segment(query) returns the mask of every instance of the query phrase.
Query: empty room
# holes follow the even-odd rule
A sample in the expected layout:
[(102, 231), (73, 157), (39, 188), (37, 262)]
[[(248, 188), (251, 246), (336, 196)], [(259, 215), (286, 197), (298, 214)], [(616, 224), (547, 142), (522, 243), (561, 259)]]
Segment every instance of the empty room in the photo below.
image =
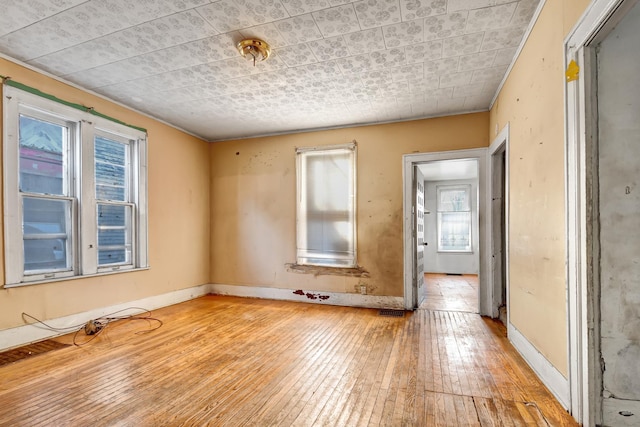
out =
[(636, 0), (88, 0), (2, 0), (0, 6), (1, 151), (0, 304), (0, 425), (25, 426), (323, 425), (348, 426), (640, 425), (640, 278), (639, 89), (640, 6)]

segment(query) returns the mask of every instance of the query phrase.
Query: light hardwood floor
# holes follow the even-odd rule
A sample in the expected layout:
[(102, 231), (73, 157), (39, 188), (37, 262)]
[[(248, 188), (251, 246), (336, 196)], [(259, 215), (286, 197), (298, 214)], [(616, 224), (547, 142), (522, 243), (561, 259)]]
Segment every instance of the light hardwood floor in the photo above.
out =
[[(165, 325), (148, 334), (135, 334), (149, 327), (145, 321), (122, 321), (110, 325), (97, 339), (82, 347), (66, 347), (0, 367), (0, 426), (195, 426), (206, 425), (395, 426), (553, 426), (575, 425), (506, 340), (504, 329), (497, 323), (474, 314), (420, 309), (401, 318), (381, 317), (376, 310), (217, 296), (207, 296), (153, 312)], [(57, 339), (68, 343), (72, 339), (68, 336)]]
[(421, 309), (452, 311), (460, 311), (472, 313), (478, 313), (479, 305), (478, 275), (451, 275), (435, 273), (425, 273), (426, 299), (421, 305)]

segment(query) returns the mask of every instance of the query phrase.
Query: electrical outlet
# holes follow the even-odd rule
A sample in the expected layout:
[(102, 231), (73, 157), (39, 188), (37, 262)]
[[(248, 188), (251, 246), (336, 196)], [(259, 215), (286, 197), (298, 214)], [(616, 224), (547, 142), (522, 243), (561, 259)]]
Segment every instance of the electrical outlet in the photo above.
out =
[(367, 293), (367, 289), (366, 285), (361, 285), (360, 287), (360, 291), (362, 295), (366, 295)]

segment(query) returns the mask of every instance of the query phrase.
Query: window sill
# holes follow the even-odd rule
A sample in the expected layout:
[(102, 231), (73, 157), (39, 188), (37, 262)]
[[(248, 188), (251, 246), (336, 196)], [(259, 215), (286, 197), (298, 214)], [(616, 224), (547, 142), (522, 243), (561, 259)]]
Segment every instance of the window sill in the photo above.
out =
[(133, 268), (120, 270), (108, 271), (87, 275), (81, 275), (62, 277), (38, 280), (21, 282), (21, 283), (6, 284), (1, 287), (3, 288), (14, 288), (26, 286), (43, 284), (74, 280), (105, 276), (110, 275), (128, 273), (141, 271), (145, 271), (150, 269), (150, 267), (143, 267), (139, 268)]
[(307, 265), (303, 265), (294, 263), (290, 263), (286, 265), (288, 273), (289, 272), (304, 274), (313, 274), (314, 276), (325, 275), (329, 275), (353, 277), (367, 278), (371, 276), (368, 271), (361, 267), (347, 268)]

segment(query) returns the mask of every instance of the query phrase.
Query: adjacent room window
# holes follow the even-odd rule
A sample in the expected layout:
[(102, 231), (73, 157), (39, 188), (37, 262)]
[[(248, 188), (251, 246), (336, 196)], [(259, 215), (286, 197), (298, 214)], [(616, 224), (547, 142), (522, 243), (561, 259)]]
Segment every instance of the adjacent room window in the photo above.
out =
[(445, 252), (472, 252), (471, 201), (471, 185), (457, 185), (455, 186), (437, 186), (437, 221), (438, 243), (438, 251)]
[(147, 267), (146, 172), (146, 136), (143, 132), (7, 85), (4, 89), (4, 207), (6, 286)]
[(356, 226), (355, 222), (356, 184), (356, 143), (346, 145), (297, 149), (297, 263), (304, 265), (315, 265), (347, 268), (356, 266)]

